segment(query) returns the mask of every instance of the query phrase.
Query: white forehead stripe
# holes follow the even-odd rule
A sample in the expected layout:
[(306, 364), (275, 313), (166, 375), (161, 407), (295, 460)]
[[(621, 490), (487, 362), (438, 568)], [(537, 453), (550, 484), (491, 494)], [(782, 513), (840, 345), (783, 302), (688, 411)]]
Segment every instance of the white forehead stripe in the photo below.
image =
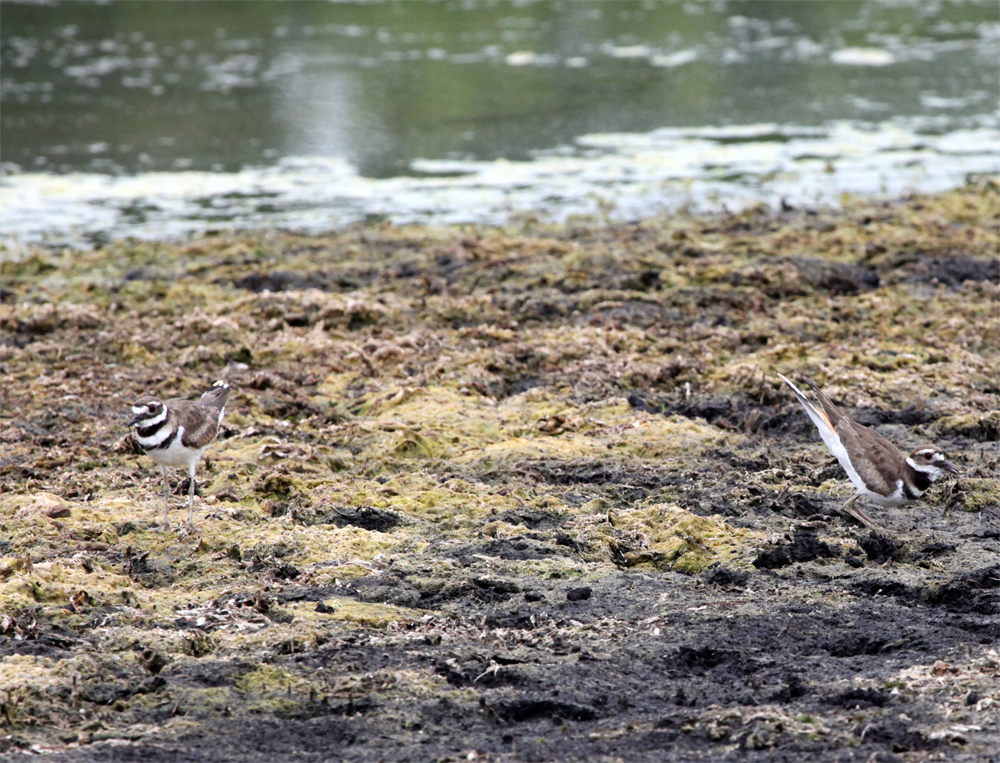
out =
[(149, 412), (147, 406), (131, 406), (132, 413), (137, 415)]

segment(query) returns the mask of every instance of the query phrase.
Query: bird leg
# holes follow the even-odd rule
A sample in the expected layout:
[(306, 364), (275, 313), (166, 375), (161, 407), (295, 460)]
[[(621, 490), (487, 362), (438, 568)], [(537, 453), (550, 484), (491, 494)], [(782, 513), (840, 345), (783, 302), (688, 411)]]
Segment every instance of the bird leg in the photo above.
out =
[(861, 493), (857, 493), (844, 504), (843, 509), (864, 525), (878, 532), (885, 532), (885, 530), (875, 522), (859, 508), (855, 504), (858, 498), (861, 497)]
[(161, 470), (163, 475), (164, 485), (164, 503), (163, 526), (164, 530), (169, 527), (168, 515), (169, 505), (169, 490), (168, 467), (161, 465)]
[(189, 509), (188, 526), (190, 529), (194, 529), (193, 518), (193, 503), (196, 486), (195, 481), (195, 470), (196, 464), (192, 464), (189, 468)]

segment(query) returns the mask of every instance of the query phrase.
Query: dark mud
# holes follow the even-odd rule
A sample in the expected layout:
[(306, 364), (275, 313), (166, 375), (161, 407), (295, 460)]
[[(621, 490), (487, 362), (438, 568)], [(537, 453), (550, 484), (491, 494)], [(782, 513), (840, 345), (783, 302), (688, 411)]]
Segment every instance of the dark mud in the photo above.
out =
[[(43, 754), (60, 761), (696, 760), (817, 761), (1000, 760), (1000, 480), (1000, 406), (996, 188), (989, 186), (890, 204), (855, 203), (839, 213), (784, 212), (652, 221), (626, 226), (504, 231), (363, 228), (331, 237), (268, 236), (205, 240), (183, 247), (118, 244), (93, 254), (43, 252), (4, 267), (0, 481), (0, 756)], [(814, 379), (849, 411), (907, 449), (929, 439), (945, 449), (964, 475), (935, 486), (923, 503), (877, 513), (887, 533), (871, 533), (842, 511), (848, 481), (767, 365)], [(221, 376), (236, 387), (220, 437), (198, 471), (197, 533), (156, 532), (160, 473), (123, 438), (127, 404), (143, 392), (192, 396)]]

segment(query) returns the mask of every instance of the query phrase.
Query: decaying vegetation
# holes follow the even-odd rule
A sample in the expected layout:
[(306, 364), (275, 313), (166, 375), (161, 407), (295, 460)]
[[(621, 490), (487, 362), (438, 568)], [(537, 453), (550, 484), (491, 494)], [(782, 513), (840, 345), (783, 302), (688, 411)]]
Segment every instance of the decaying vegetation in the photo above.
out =
[[(510, 229), (361, 227), (323, 237), (276, 233), (210, 236), (184, 245), (121, 242), (91, 252), (42, 250), (2, 265), (0, 442), (0, 753), (49, 752), (56, 760), (548, 760), (775, 759), (984, 760), (1000, 746), (1000, 564), (1000, 300), (996, 185), (892, 203), (848, 199), (842, 211), (761, 211), (702, 218), (679, 216), (607, 227), (580, 222), (553, 229), (528, 223)], [(870, 534), (839, 511), (851, 487), (768, 365), (816, 380), (836, 401), (907, 449), (927, 439), (945, 448), (964, 476), (934, 487), (925, 503), (877, 514), (889, 536)], [(195, 396), (218, 377), (236, 386), (219, 439), (202, 465), (195, 533), (157, 532), (159, 470), (131, 447), (124, 425), (129, 402), (140, 395)]]

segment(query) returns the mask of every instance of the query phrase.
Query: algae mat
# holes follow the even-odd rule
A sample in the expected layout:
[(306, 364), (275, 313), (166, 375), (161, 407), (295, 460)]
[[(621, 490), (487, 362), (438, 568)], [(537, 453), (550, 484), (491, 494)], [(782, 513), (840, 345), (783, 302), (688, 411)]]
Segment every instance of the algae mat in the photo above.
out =
[[(586, 760), (995, 760), (1000, 743), (1000, 489), (998, 188), (987, 183), (939, 196), (885, 202), (846, 200), (842, 211), (795, 210), (706, 217), (675, 216), (614, 226), (521, 224), (516, 229), (359, 227), (324, 237), (276, 233), (209, 237), (182, 245), (117, 243), (92, 252), (38, 251), (2, 266), (0, 441), (0, 755), (41, 754), (63, 761)], [(964, 473), (906, 508), (876, 512), (888, 534), (867, 533), (839, 510), (851, 486), (769, 366), (816, 381), (841, 405), (906, 449), (928, 439), (942, 446)], [(235, 387), (219, 439), (200, 466), (195, 533), (179, 532), (186, 498), (173, 495), (175, 530), (158, 532), (160, 471), (132, 448), (124, 427), (130, 401), (142, 394), (194, 397), (219, 377)]]

